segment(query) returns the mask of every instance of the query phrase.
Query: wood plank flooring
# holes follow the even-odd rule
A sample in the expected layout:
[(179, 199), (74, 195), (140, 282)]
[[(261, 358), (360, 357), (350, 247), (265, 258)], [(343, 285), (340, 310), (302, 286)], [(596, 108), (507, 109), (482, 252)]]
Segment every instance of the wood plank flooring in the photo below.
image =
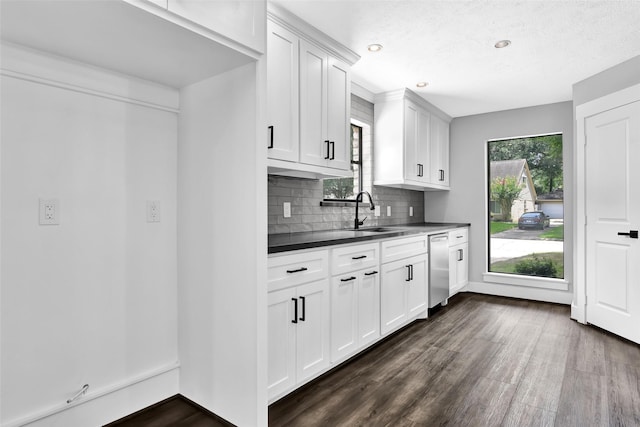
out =
[(475, 294), (459, 294), (445, 307), (427, 320), (415, 323), (357, 358), (271, 405), (269, 411), (269, 426), (473, 426), (640, 426), (640, 346), (593, 327), (581, 325), (569, 319), (570, 309), (566, 306)]
[[(269, 411), (269, 426), (518, 426), (611, 426), (640, 427), (640, 346), (593, 327), (579, 324), (569, 319), (569, 307), (560, 305), (476, 294), (463, 293), (452, 298), (449, 304), (425, 321), (416, 322), (354, 359), (271, 405)], [(224, 426), (229, 424), (179, 398), (113, 424), (112, 427)]]

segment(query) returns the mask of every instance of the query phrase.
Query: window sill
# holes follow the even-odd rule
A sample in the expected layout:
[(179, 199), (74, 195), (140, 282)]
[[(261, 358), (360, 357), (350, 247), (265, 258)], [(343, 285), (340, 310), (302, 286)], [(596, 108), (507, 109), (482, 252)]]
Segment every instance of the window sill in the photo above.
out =
[[(320, 206), (335, 207), (354, 207), (356, 202), (353, 200), (323, 200), (320, 202)], [(367, 202), (361, 202), (360, 201), (359, 206), (364, 207), (368, 207), (371, 205)]]
[(555, 290), (566, 291), (569, 289), (569, 285), (568, 281), (561, 279), (528, 276), (487, 272), (483, 274), (483, 281), (489, 283), (494, 283), (518, 286), (522, 286), (536, 288), (551, 289)]

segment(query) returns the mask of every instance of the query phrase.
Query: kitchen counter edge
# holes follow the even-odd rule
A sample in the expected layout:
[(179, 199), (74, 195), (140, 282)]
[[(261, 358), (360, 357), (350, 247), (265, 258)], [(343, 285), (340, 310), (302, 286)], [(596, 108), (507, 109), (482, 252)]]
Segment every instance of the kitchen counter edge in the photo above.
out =
[(421, 234), (433, 234), (457, 228), (465, 227), (469, 227), (471, 223), (438, 223), (431, 222), (427, 223), (416, 223), (412, 224), (384, 226), (384, 228), (397, 229), (397, 230), (379, 233), (364, 233), (357, 235), (358, 232), (351, 230), (333, 230), (310, 232), (271, 234), (268, 235), (268, 254), (273, 254), (298, 250), (307, 249), (351, 243), (356, 243), (402, 236)]

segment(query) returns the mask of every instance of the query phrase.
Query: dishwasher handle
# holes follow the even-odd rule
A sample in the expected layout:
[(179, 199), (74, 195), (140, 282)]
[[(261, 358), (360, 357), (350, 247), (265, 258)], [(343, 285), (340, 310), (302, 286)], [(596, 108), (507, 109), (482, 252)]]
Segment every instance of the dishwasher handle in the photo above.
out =
[(437, 242), (446, 241), (448, 240), (448, 236), (447, 234), (443, 234), (443, 235), (434, 236), (430, 238), (430, 241), (433, 242)]

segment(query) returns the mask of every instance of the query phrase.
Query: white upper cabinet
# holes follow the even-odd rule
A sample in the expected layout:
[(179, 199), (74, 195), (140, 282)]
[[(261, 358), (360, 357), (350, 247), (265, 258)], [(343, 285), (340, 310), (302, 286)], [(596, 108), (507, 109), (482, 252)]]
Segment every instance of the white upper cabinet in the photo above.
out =
[(296, 162), (299, 157), (299, 128), (297, 119), (299, 108), (299, 83), (298, 79), (299, 53), (299, 38), (290, 31), (274, 22), (268, 21), (267, 26), (268, 33), (267, 38), (267, 113), (268, 135), (268, 157), (275, 159)]
[(418, 190), (441, 189), (448, 189), (449, 177), (448, 159), (449, 155), (449, 128), (450, 117), (408, 89), (402, 89), (377, 95), (375, 100), (374, 159), (374, 184)]
[(285, 10), (269, 3), (267, 31), (267, 88), (268, 122), (267, 137), (269, 173), (314, 178), (329, 176), (350, 176), (350, 89), (351, 83), (350, 68), (360, 57), (356, 54)]
[(449, 188), (449, 123), (441, 119), (434, 115), (432, 118), (430, 135), (431, 158), (430, 162), (431, 174), (430, 182), (435, 185), (441, 186), (445, 188)]
[(348, 65), (328, 55), (324, 51), (309, 43), (301, 40), (300, 45), (300, 162), (334, 169), (350, 170), (350, 161), (348, 139), (350, 107), (350, 73)]
[(217, 0), (213, 1), (191, 0), (152, 0), (156, 3), (167, 3), (168, 10), (206, 28), (216, 32), (232, 40), (240, 43), (258, 52), (264, 52), (265, 46), (266, 4), (265, 0)]

